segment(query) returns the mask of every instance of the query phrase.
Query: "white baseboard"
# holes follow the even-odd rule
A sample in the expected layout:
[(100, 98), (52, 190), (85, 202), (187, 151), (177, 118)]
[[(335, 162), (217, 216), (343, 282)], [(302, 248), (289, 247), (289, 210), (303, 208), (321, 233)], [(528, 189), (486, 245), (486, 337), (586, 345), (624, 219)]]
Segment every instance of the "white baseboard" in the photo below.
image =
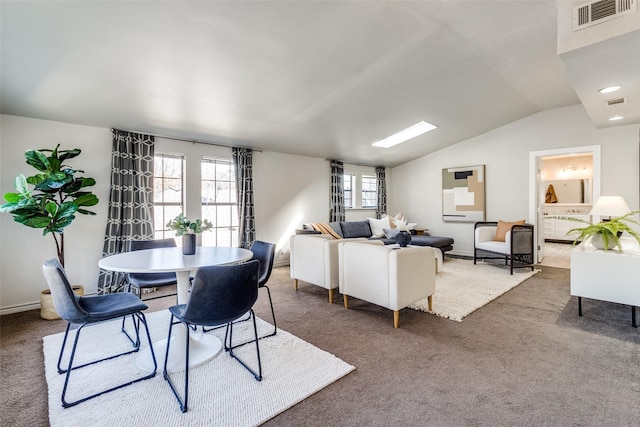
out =
[(11, 314), (31, 310), (40, 309), (40, 302), (35, 302), (31, 303), (23, 304), (0, 308), (0, 315)]

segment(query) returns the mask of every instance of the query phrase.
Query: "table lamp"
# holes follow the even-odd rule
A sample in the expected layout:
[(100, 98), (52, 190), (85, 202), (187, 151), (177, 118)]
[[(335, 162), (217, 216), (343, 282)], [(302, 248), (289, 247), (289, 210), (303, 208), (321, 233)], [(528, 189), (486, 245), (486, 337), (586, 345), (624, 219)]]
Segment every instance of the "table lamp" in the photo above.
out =
[(619, 217), (627, 214), (631, 211), (623, 197), (619, 196), (600, 196), (589, 213), (589, 215), (602, 217), (606, 216), (610, 218), (613, 217)]

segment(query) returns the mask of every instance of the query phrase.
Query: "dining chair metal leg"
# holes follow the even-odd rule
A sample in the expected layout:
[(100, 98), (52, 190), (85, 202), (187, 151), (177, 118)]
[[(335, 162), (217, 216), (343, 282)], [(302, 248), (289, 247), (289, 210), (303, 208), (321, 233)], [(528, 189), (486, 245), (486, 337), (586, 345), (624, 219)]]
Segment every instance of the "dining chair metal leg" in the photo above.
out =
[[(254, 335), (255, 339), (244, 343), (237, 346), (233, 346), (233, 322), (229, 323), (228, 330), (227, 328), (229, 344), (228, 349), (230, 356), (234, 358), (252, 374), (257, 381), (262, 381), (262, 371), (260, 354), (259, 345), (259, 340), (257, 332), (257, 326), (255, 316), (255, 314), (251, 308), (250, 313), (253, 321), (253, 325)], [(257, 373), (251, 368), (241, 359), (234, 353), (234, 349), (235, 349), (250, 342), (255, 342), (256, 346), (256, 350), (258, 366), (258, 371)], [(227, 336), (225, 332), (225, 341)]]
[(83, 324), (77, 329), (69, 359), (68, 365), (66, 369), (62, 369), (60, 365), (62, 360), (71, 324), (68, 324), (62, 344), (57, 366), (58, 374), (66, 373), (65, 380), (61, 397), (62, 405), (65, 408), (71, 407), (93, 398), (138, 382), (154, 377), (157, 370), (157, 364), (147, 323), (143, 313), (136, 313), (135, 316), (140, 316), (138, 321), (143, 323), (151, 350), (152, 358), (154, 362), (154, 369), (149, 375), (112, 387), (108, 389), (77, 400), (70, 402), (66, 401), (66, 394), (70, 382), (71, 372), (84, 367), (125, 355), (133, 353), (138, 351), (140, 347), (140, 340), (138, 330), (136, 327), (136, 337), (137, 346), (126, 332), (127, 337), (134, 345), (135, 349), (76, 366), (73, 366), (75, 355), (81, 332), (87, 324)]
[[(183, 413), (187, 412), (188, 396), (188, 387), (189, 365), (189, 334), (187, 330), (186, 337), (185, 352), (186, 356), (185, 361), (185, 378), (184, 401), (180, 396), (176, 387), (170, 377), (167, 367), (169, 355), (173, 325), (181, 323), (182, 322), (174, 322), (174, 316), (172, 315), (171, 317), (168, 336), (163, 369), (163, 377), (168, 383), (172, 391), (178, 402), (180, 409)], [(188, 323), (184, 325), (188, 330), (190, 326)]]

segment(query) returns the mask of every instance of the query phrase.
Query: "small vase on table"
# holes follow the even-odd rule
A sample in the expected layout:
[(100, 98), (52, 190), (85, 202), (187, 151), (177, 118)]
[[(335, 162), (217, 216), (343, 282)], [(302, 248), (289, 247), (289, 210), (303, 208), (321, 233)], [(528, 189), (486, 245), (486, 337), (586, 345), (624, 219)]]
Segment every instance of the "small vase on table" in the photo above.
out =
[(408, 231), (402, 230), (403, 231), (398, 231), (395, 238), (396, 242), (401, 247), (406, 247), (410, 243), (412, 238), (410, 233)]
[(196, 250), (196, 234), (189, 233), (182, 235), (182, 253), (185, 255), (191, 255), (195, 254)]

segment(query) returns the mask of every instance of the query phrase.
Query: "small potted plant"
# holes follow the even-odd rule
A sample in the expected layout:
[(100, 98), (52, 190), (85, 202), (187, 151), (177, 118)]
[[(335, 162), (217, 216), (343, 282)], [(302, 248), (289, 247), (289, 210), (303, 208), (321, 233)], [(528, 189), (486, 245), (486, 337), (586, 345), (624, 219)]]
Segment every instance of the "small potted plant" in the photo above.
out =
[(191, 221), (182, 214), (180, 214), (166, 224), (167, 228), (175, 231), (177, 236), (182, 236), (182, 251), (184, 255), (191, 255), (195, 254), (196, 248), (196, 234), (200, 234), (213, 228), (213, 224), (207, 219), (204, 220), (198, 219)]
[(614, 217), (609, 220), (593, 224), (585, 220), (571, 217), (555, 217), (555, 218), (577, 222), (586, 224), (586, 226), (574, 228), (568, 231), (567, 235), (575, 234), (574, 245), (591, 237), (591, 244), (598, 249), (607, 250), (617, 248), (621, 253), (622, 249), (620, 238), (623, 232), (626, 232), (635, 238), (640, 245), (640, 234), (630, 227), (627, 223), (635, 224), (640, 226), (639, 222), (630, 217), (636, 214), (640, 213), (640, 211), (634, 211), (618, 217)]

